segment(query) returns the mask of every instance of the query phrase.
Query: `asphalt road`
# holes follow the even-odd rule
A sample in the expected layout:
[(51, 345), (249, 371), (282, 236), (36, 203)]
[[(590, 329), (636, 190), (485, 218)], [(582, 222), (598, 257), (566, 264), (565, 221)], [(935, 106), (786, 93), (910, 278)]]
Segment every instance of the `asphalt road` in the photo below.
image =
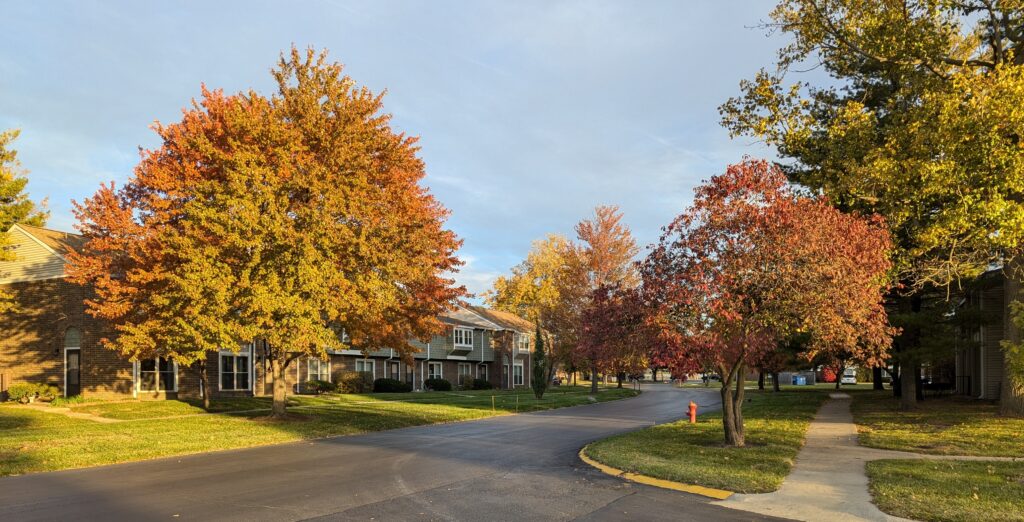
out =
[(689, 400), (696, 400), (703, 410), (719, 408), (717, 391), (696, 389), (682, 390), (663, 385), (649, 385), (638, 398), (528, 414), (500, 417), (453, 424), (417, 427), (369, 434), (16, 477), (0, 478), (0, 521), (47, 520), (476, 520), (770, 520), (761, 516), (711, 505), (701, 497), (630, 483), (597, 472), (577, 459), (579, 448), (594, 440), (682, 417)]

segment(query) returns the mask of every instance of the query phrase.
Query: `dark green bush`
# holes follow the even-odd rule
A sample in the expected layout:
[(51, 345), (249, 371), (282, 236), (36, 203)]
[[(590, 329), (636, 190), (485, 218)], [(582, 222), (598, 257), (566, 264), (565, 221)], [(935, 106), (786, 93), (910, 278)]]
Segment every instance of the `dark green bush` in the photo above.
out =
[(441, 378), (432, 378), (424, 380), (424, 386), (427, 390), (438, 391), (452, 391), (452, 384), (448, 380)]
[(338, 387), (336, 384), (321, 380), (310, 380), (305, 383), (304, 390), (307, 393), (318, 394), (337, 391)]
[(345, 371), (340, 374), (337, 385), (337, 390), (342, 393), (367, 393), (373, 390), (373, 377), (371, 373), (365, 372)]
[(404, 393), (412, 391), (412, 385), (395, 379), (387, 378), (378, 378), (373, 383), (373, 393)]
[(493, 388), (492, 384), (488, 380), (476, 378), (468, 381), (464, 384), (464, 389), (471, 390), (487, 390)]

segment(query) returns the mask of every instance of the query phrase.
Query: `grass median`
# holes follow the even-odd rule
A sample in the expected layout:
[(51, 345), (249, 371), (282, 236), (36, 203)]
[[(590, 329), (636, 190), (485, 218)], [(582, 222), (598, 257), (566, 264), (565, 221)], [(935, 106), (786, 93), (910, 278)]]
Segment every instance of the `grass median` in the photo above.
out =
[(587, 447), (586, 455), (599, 462), (616, 468), (657, 478), (744, 493), (762, 493), (776, 490), (788, 474), (803, 442), (806, 430), (817, 411), (828, 395), (828, 391), (820, 388), (777, 392), (747, 390), (749, 401), (743, 407), (746, 435), (746, 446), (742, 448), (724, 447), (721, 412), (713, 412), (699, 416), (697, 424), (681, 421), (657, 426), (596, 442)]
[[(300, 396), (290, 398), (292, 418), (283, 422), (267, 419), (271, 404), (266, 397), (214, 400), (209, 413), (191, 401), (142, 401), (88, 402), (72, 405), (71, 411), (119, 421), (111, 423), (69, 417), (58, 413), (14, 405), (0, 405), (0, 475), (11, 475), (91, 466), (340, 435), (347, 435), (420, 425), (468, 420), (504, 414), (542, 410), (591, 403), (587, 390), (567, 387), (552, 389), (538, 402), (528, 390), (349, 395), (335, 394), (314, 397)], [(599, 391), (597, 402), (633, 397), (638, 392), (608, 388)]]

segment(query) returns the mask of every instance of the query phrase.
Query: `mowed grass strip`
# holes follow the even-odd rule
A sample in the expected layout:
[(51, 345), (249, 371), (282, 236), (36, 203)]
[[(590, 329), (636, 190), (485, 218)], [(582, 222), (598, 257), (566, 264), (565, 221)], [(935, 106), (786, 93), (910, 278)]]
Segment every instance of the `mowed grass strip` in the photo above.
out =
[(866, 463), (871, 493), (877, 506), (883, 511), (892, 515), (924, 521), (1024, 521), (1024, 462), (946, 461), (908, 460), (879, 460)]
[[(130, 401), (88, 403), (76, 406), (73, 410), (126, 421), (115, 423), (100, 423), (12, 405), (0, 405), (0, 476), (101, 465), (218, 450), (230, 449), (430, 424), (468, 420), (516, 412), (533, 411), (591, 403), (590, 396), (577, 390), (555, 390), (540, 401), (524, 391), (511, 392), (491, 391), (469, 394), (437, 392), (418, 394), (402, 394), (408, 399), (424, 399), (417, 401), (380, 400), (371, 395), (349, 396), (293, 397), (292, 420), (278, 421), (268, 420), (269, 401), (263, 398), (214, 400), (210, 412), (227, 412), (220, 415), (207, 415), (197, 403), (181, 401)], [(596, 397), (599, 402), (636, 396), (633, 390), (604, 389)], [(495, 395), (493, 412), (490, 396)]]
[(744, 493), (762, 493), (777, 490), (791, 469), (795, 457), (803, 443), (806, 430), (817, 411), (828, 395), (826, 390), (808, 390), (772, 392), (746, 391), (749, 401), (744, 406), (746, 448), (725, 448), (721, 412), (714, 412), (699, 416), (696, 425), (683, 421), (657, 426), (596, 442), (587, 447), (586, 456), (612, 467), (657, 478)]
[(1024, 457), (1024, 441), (1020, 438), (1024, 432), (1024, 418), (998, 416), (998, 406), (993, 403), (957, 397), (930, 397), (919, 403), (919, 409), (912, 411), (900, 411), (898, 400), (892, 397), (890, 392), (855, 393), (852, 411), (858, 428), (860, 445), (871, 447), (931, 454)]

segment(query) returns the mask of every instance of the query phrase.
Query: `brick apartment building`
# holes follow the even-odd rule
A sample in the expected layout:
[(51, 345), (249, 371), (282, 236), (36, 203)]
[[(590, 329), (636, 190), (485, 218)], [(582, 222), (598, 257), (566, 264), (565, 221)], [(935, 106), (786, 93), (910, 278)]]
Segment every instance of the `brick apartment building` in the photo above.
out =
[[(0, 316), (0, 395), (12, 384), (21, 382), (54, 384), (64, 395), (106, 398), (165, 398), (210, 396), (268, 395), (272, 392), (269, 366), (260, 342), (249, 343), (236, 352), (229, 350), (207, 354), (211, 390), (203, 390), (197, 372), (164, 358), (132, 361), (99, 345), (99, 339), (112, 333), (102, 322), (85, 313), (85, 302), (91, 290), (64, 280), (67, 253), (85, 244), (79, 235), (24, 225), (14, 225), (10, 231), (15, 261), (0, 262), (0, 288), (12, 295), (16, 308)], [(367, 354), (352, 350), (330, 350), (328, 360), (304, 357), (294, 361), (288, 371), (289, 384), (294, 392), (301, 392), (308, 380), (336, 381), (344, 371), (358, 371), (408, 382), (421, 391), (424, 380), (437, 376), (458, 385), (469, 379), (485, 379), (501, 389), (528, 385), (534, 325), (514, 315), (478, 307), (461, 306), (439, 318), (446, 326), (445, 335), (436, 335), (427, 343), (412, 341), (419, 350), (408, 364), (391, 349), (383, 349)]]

